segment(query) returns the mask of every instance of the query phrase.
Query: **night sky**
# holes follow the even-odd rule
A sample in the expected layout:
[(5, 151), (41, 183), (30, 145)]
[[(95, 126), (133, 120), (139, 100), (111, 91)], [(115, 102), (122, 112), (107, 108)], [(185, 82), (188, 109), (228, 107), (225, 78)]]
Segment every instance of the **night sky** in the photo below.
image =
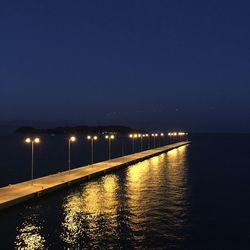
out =
[(56, 122), (62, 124), (121, 124), (141, 127), (165, 129), (177, 128), (195, 132), (250, 132), (250, 1), (215, 0), (163, 1), (144, 0), (104, 1), (87, 0), (81, 1), (42, 1), (34, 0), (20, 1), (2, 0), (0, 6), (0, 121), (24, 120), (50, 122)]

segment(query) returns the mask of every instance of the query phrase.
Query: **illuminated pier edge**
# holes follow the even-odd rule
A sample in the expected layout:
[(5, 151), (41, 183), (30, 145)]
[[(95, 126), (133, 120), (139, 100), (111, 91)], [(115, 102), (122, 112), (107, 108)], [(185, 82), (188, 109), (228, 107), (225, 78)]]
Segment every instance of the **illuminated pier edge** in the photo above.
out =
[(73, 169), (70, 170), (71, 174), (67, 171), (62, 172), (43, 177), (38, 178), (33, 180), (35, 185), (30, 185), (30, 181), (15, 184), (0, 188), (0, 210), (17, 205), (26, 201), (54, 191), (60, 189), (66, 188), (74, 184), (76, 184), (104, 175), (108, 172), (110, 172), (120, 168), (128, 166), (147, 159), (161, 154), (176, 148), (186, 145), (190, 143), (189, 141), (175, 143), (161, 147), (144, 151), (105, 161)]

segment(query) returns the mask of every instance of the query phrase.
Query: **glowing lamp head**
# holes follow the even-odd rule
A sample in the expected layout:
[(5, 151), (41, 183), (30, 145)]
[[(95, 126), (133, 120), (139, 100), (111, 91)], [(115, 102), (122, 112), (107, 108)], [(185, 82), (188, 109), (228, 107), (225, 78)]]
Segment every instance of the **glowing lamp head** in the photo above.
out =
[(134, 138), (137, 138), (139, 136), (136, 134), (134, 134)]
[(164, 134), (162, 133), (159, 135), (164, 136)]
[(105, 139), (109, 139), (109, 136), (107, 135), (106, 134)]
[(71, 136), (69, 140), (72, 142), (75, 142), (76, 141), (76, 137), (72, 136)]
[(131, 134), (129, 134), (129, 138), (132, 138), (134, 136)]
[(36, 138), (35, 137), (34, 142), (38, 144), (39, 142), (40, 144), (40, 138)]
[(87, 138), (89, 141), (91, 138), (91, 136), (88, 135)]
[(93, 139), (96, 140), (99, 138), (96, 136), (94, 136)]
[(25, 141), (27, 143), (31, 143), (31, 138), (26, 138)]
[(113, 139), (116, 137), (113, 135), (111, 135), (110, 138)]
[(159, 134), (155, 134), (156, 138), (158, 135)]

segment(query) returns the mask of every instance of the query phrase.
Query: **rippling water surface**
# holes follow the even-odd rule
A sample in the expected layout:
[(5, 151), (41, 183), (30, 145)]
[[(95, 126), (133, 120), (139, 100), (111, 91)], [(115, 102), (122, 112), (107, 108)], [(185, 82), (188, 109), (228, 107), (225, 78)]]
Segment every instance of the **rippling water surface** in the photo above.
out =
[(157, 246), (162, 247), (166, 244), (176, 244), (176, 242), (182, 242), (185, 237), (183, 232), (187, 225), (187, 217), (188, 207), (186, 198), (187, 186), (186, 188), (185, 152), (186, 148), (182, 147), (165, 154), (137, 164), (130, 167), (120, 175), (108, 175), (95, 182), (91, 182), (72, 192), (64, 199), (62, 207), (62, 224), (60, 238), (70, 249), (75, 247), (82, 248), (106, 247), (108, 241), (110, 247), (118, 248), (123, 245), (130, 247), (148, 246), (149, 247)]
[[(0, 217), (0, 249), (249, 249), (250, 235), (249, 225), (250, 221), (249, 212), (249, 173), (250, 159), (247, 146), (240, 149), (234, 149), (227, 138), (219, 138), (225, 143), (223, 149), (208, 137), (201, 139), (195, 139), (190, 146), (184, 146), (115, 172), (86, 183), (41, 198), (32, 202), (1, 212)], [(246, 138), (241, 141), (247, 142)]]

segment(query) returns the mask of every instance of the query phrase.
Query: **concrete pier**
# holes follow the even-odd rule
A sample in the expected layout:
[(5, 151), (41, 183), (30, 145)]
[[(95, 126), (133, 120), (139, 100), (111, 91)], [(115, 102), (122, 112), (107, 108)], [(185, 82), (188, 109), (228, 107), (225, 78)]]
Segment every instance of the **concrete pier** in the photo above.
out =
[(69, 171), (66, 171), (35, 179), (33, 181), (33, 186), (31, 181), (24, 182), (15, 184), (0, 188), (0, 210), (13, 206), (33, 198), (38, 197), (47, 193), (70, 186), (70, 185), (88, 180), (97, 176), (103, 175), (108, 172), (114, 171), (116, 169), (133, 164), (160, 154), (190, 143), (186, 141), (184, 142), (180, 142), (149, 150), (136, 153), (117, 158), (110, 160), (97, 163), (73, 169)]

